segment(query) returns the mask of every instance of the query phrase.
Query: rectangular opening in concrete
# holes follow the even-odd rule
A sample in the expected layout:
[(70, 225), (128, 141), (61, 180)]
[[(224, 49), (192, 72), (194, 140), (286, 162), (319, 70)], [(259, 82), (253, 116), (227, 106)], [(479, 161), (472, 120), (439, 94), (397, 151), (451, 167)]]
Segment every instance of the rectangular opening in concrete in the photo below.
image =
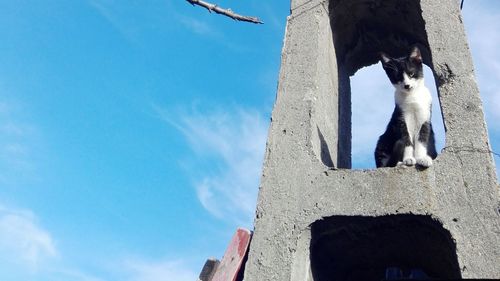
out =
[(384, 280), (387, 274), (394, 274), (394, 271), (400, 271), (401, 279), (411, 277), (449, 279), (461, 279), (461, 274), (457, 259), (455, 243), (449, 232), (443, 228), (441, 224), (429, 216), (417, 215), (389, 215), (378, 217), (346, 216), (333, 216), (313, 223), (311, 227), (310, 256), (310, 267), (312, 280), (317, 281)]
[[(380, 63), (359, 69), (351, 79), (352, 97), (352, 169), (374, 169), (376, 165), (374, 157), (374, 152), (379, 136), (384, 132), (393, 112), (394, 106), (394, 88), (385, 73)], [(430, 91), (432, 96), (432, 125), (435, 137), (435, 146), (438, 153), (443, 149), (445, 142), (445, 133), (441, 111), (433, 74), (430, 68), (424, 65), (424, 76), (425, 84)]]
[[(364, 93), (351, 93), (351, 83), (350, 78), (361, 68), (378, 63), (380, 59), (379, 53), (382, 51), (394, 57), (402, 57), (407, 55), (412, 46), (418, 46), (422, 53), (424, 63), (433, 71), (433, 65), (427, 35), (420, 5), (420, 1), (408, 0), (375, 0), (371, 1), (357, 0), (329, 0), (330, 23), (336, 59), (338, 83), (338, 151), (339, 159), (349, 159), (340, 163), (346, 163), (342, 168), (353, 168), (351, 153), (359, 148), (351, 145), (359, 140), (350, 141), (358, 136), (352, 134), (351, 112), (357, 113), (356, 108), (351, 108), (352, 95), (361, 95)], [(441, 112), (434, 111), (433, 115), (442, 119), (434, 123), (444, 135), (443, 122)], [(385, 127), (389, 119), (376, 120)], [(440, 106), (439, 92), (433, 103)], [(428, 86), (432, 80), (434, 75), (427, 75)], [(354, 162), (354, 168), (372, 168), (368, 166), (361, 167)], [(373, 104), (377, 101), (364, 100), (368, 104)], [(392, 96), (393, 90), (388, 90), (387, 95)], [(375, 133), (376, 139), (384, 131)], [(438, 143), (443, 144), (444, 136)], [(389, 114), (392, 113), (392, 108), (388, 108)], [(370, 115), (370, 111), (361, 113)], [(373, 150), (377, 142), (373, 142)], [(384, 77), (384, 83), (388, 79)]]

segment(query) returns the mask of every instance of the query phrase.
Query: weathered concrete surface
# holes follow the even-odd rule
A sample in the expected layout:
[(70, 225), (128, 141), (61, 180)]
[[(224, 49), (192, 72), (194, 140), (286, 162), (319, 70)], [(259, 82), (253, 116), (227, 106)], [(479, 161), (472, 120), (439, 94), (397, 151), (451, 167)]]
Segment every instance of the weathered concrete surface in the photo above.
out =
[[(426, 215), (436, 220), (451, 237), (456, 247), (456, 256), (463, 278), (500, 278), (500, 190), (498, 186), (479, 94), (473, 71), (473, 67), (457, 1), (333, 0), (292, 0), (292, 12), (288, 19), (283, 51), (277, 98), (273, 112), (255, 220), (255, 229), (245, 273), (245, 281), (315, 280), (311, 268), (311, 225), (325, 218), (335, 216), (362, 216), (375, 217), (400, 214)], [(437, 82), (446, 132), (446, 146), (430, 168), (422, 171), (415, 168), (387, 168), (371, 170), (328, 169), (332, 166), (343, 168), (350, 168), (350, 100), (349, 77), (359, 68), (377, 62), (376, 48), (406, 51), (413, 43), (423, 48), (424, 62), (432, 68)], [(378, 37), (380, 24), (377, 20), (384, 14), (409, 19), (396, 27), (388, 23), (383, 32), (414, 35)], [(405, 11), (404, 15), (394, 15), (398, 11)], [(373, 26), (373, 30), (367, 30), (362, 26)]]

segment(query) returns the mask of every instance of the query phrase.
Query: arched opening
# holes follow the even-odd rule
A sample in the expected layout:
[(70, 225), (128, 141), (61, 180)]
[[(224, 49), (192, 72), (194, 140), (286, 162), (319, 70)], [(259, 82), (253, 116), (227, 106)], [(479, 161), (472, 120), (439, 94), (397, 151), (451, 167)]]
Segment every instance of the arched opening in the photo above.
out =
[[(352, 130), (352, 169), (368, 169), (375, 168), (374, 153), (375, 148), (378, 138), (384, 131), (391, 117), (394, 107), (394, 89), (386, 75), (380, 63), (359, 69), (351, 78)], [(428, 66), (424, 64), (424, 79), (426, 87), (431, 91), (433, 103), (432, 104), (432, 123), (435, 136), (436, 149), (439, 153), (445, 145), (445, 134), (441, 110), (437, 93), (436, 85), (432, 71)]]
[(460, 279), (461, 275), (456, 254), (456, 247), (453, 239), (448, 231), (444, 229), (440, 223), (428, 215), (390, 215), (378, 217), (346, 216), (334, 216), (315, 222), (311, 225), (310, 257), (312, 281), (355, 280), (383, 280), (387, 274), (395, 269), (401, 272), (402, 279), (414, 276), (444, 279)]
[[(438, 153), (443, 146), (444, 140), (443, 123), (436, 86), (433, 79), (434, 75), (429, 71), (433, 66), (428, 45), (425, 23), (421, 14), (420, 1), (408, 0), (375, 0), (371, 1), (357, 0), (329, 0), (330, 21), (337, 64), (338, 88), (338, 108), (339, 116), (338, 135), (340, 140), (338, 144), (338, 151), (339, 159), (348, 159), (340, 162), (345, 164), (339, 168), (374, 168), (373, 153), (378, 137), (383, 133), (394, 107), (393, 89), (380, 65), (376, 75), (367, 75), (366, 80), (367, 85), (378, 89), (376, 93), (370, 92), (370, 88), (359, 91), (351, 83), (351, 77), (359, 70), (363, 74), (362, 68), (375, 64), (380, 60), (379, 52), (383, 51), (394, 57), (407, 56), (412, 46), (418, 46), (421, 51), (424, 64), (428, 66), (425, 77), (429, 89), (434, 92), (433, 124), (437, 141), (436, 146)], [(363, 110), (358, 110), (359, 102), (365, 102), (365, 107), (375, 105), (385, 100), (381, 95), (388, 98), (389, 106), (383, 105), (384, 113), (374, 118), (371, 113), (379, 111), (371, 108)], [(364, 117), (372, 121), (377, 122), (376, 126), (371, 126), (368, 131), (358, 132), (359, 127), (353, 128), (360, 117)], [(372, 143), (371, 152), (366, 148), (361, 150), (360, 143), (366, 140)], [(373, 83), (381, 82), (388, 86), (379, 87)], [(368, 94), (373, 99), (367, 98)], [(366, 139), (366, 135), (371, 136)]]

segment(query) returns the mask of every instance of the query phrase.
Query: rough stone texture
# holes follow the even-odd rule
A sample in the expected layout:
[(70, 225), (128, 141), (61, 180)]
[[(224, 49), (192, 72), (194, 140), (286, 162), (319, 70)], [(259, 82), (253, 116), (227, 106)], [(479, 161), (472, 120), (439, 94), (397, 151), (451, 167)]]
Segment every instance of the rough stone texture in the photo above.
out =
[[(283, 280), (299, 281), (324, 280), (317, 272), (320, 264), (329, 261), (311, 262), (311, 255), (321, 239), (325, 240), (352, 235), (354, 241), (368, 232), (376, 219), (385, 218), (398, 229), (400, 214), (413, 221), (407, 225), (419, 225), (423, 217), (435, 222), (434, 231), (443, 235), (442, 241), (449, 241), (445, 249), (454, 249), (456, 256), (444, 259), (450, 264), (457, 263), (462, 278), (500, 278), (500, 190), (498, 186), (479, 94), (473, 71), (473, 67), (457, 1), (413, 0), (291, 0), (292, 10), (288, 19), (283, 51), (277, 98), (273, 112), (255, 220), (255, 229), (244, 277), (246, 281)], [(350, 166), (351, 135), (350, 130), (350, 76), (360, 68), (378, 61), (377, 52), (383, 50), (391, 54), (406, 53), (414, 43), (423, 49), (424, 61), (434, 71), (446, 132), (446, 148), (439, 154), (432, 167), (425, 170), (414, 168), (385, 168), (373, 170), (349, 170)], [(339, 217), (352, 217), (353, 225), (344, 226), (336, 222)], [(331, 221), (323, 232), (311, 233), (325, 221)], [(326, 241), (325, 246), (331, 248), (331, 255), (339, 247)], [(429, 252), (429, 259), (441, 259)], [(405, 259), (413, 253), (403, 253)], [(350, 229), (349, 234), (342, 233), (346, 229)], [(418, 261), (409, 259), (409, 263)]]

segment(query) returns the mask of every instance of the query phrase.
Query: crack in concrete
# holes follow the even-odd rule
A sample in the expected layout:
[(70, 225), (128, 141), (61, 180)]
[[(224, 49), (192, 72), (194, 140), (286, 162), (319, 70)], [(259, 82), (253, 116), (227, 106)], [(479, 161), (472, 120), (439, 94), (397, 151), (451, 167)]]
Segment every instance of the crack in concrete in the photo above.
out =
[(484, 149), (476, 148), (472, 146), (448, 146), (443, 148), (443, 151), (448, 151), (452, 153), (468, 152), (477, 153), (490, 153), (500, 158), (500, 153), (498, 153), (492, 150), (488, 149)]

